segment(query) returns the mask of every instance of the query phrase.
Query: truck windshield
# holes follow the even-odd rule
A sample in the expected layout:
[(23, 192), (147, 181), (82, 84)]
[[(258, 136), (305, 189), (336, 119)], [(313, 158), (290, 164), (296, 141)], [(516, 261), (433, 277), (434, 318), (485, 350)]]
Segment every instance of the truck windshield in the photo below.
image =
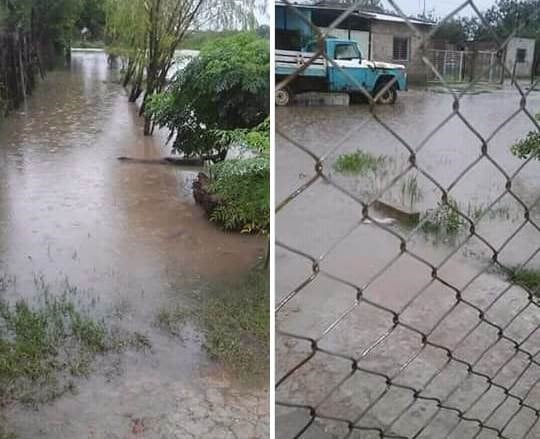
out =
[(359, 59), (360, 55), (357, 47), (353, 44), (337, 44), (335, 47), (334, 59), (339, 60), (346, 60)]

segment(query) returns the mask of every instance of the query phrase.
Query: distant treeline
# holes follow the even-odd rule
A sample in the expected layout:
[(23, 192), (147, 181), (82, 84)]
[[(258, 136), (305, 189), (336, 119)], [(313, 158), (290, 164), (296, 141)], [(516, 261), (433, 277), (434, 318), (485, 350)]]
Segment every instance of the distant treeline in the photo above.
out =
[[(182, 44), (182, 49), (200, 50), (203, 46), (209, 42), (219, 38), (227, 37), (239, 34), (241, 31), (228, 30), (222, 31), (209, 31), (211, 30), (201, 31), (197, 30), (188, 34)], [(260, 37), (269, 38), (269, 27), (265, 25), (257, 27), (256, 32)]]

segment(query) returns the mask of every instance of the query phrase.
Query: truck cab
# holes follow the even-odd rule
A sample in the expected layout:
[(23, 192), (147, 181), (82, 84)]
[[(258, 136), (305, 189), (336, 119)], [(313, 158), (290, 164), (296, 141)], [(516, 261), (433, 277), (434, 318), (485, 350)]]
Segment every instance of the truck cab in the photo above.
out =
[(296, 74), (295, 78), (285, 86), (276, 91), (276, 104), (281, 105), (286, 105), (291, 101), (293, 94), (308, 91), (323, 91), (348, 93), (352, 95), (369, 93), (378, 97), (377, 102), (381, 104), (394, 104), (397, 98), (397, 92), (407, 90), (407, 76), (405, 67), (401, 65), (371, 61), (364, 59), (355, 41), (332, 38), (326, 38), (322, 43), (325, 57), (317, 57), (309, 66), (305, 67), (319, 50), (320, 46), (316, 43), (310, 44), (300, 51), (276, 51), (276, 84), (291, 75)]

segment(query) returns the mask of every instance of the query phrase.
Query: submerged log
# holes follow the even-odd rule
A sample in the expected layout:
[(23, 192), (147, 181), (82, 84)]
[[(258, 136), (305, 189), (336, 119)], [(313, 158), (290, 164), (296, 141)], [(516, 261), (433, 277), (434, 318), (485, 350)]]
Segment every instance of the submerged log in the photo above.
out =
[(157, 164), (164, 165), (187, 166), (191, 166), (202, 167), (204, 164), (204, 160), (200, 159), (190, 159), (167, 157), (163, 158), (149, 159), (134, 158), (130, 157), (122, 156), (117, 158), (118, 160), (129, 163), (144, 164)]

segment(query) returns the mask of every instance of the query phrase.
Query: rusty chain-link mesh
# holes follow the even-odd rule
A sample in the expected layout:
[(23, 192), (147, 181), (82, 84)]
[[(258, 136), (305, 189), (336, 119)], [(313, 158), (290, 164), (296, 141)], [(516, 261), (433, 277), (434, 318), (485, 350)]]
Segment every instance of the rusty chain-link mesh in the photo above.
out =
[[(461, 107), (464, 98), (492, 68), (511, 73), (500, 56), (496, 65), (489, 63), (464, 89), (456, 90), (432, 64), (427, 53), (436, 25), (428, 33), (420, 31), (400, 9), (398, 0), (387, 2), (405, 20), (409, 29), (424, 42), (425, 55), (419, 54), (431, 77), (436, 76), (451, 98), (447, 115), (414, 144), (406, 140), (407, 134), (388, 121), (386, 107), (375, 104), (378, 97), (395, 84), (391, 82), (374, 97), (333, 60), (326, 57), (322, 47), (291, 76), (275, 85), (279, 91), (321, 56), (364, 92), (368, 119), (358, 122), (326, 146), (314, 147), (289, 129), (278, 114), (276, 125), (277, 183), (280, 187), (280, 168), (296, 169), (292, 157), (307, 159), (313, 168), (298, 167), (302, 182), (277, 200), (276, 215), (276, 402), (276, 437), (417, 438), (540, 438), (540, 309), (535, 293), (526, 283), (512, 281), (512, 273), (530, 267), (540, 253), (540, 229), (533, 212), (540, 199), (524, 200), (515, 186), (526, 166), (533, 165), (534, 158), (525, 159), (511, 172), (499, 163), (500, 157), (490, 149), (490, 142), (519, 117), (528, 119), (531, 130), (540, 130), (540, 126), (527, 102), (537, 83), (526, 87), (518, 82), (504, 89), (517, 95), (516, 107), (487, 135), (482, 135)], [(379, 217), (379, 202), (412, 174), (433, 186), (440, 200), (438, 206), (463, 227), (464, 234), (436, 258), (413, 243), (433, 218), (425, 214), (412, 226), (400, 227)], [(331, 159), (350, 141), (363, 147), (367, 129), (378, 128), (399, 145), (404, 164), (368, 195), (354, 190), (333, 174)], [(445, 183), (422, 161), (421, 153), (443, 128), (457, 119), (476, 141), (460, 147), (478, 154)], [(488, 166), (504, 180), (503, 190), (476, 213), (453, 201), (453, 190), (482, 166)], [(510, 200), (516, 207), (515, 227), (497, 243), (482, 232), (480, 224), (487, 221), (502, 200)], [(472, 0), (464, 2), (444, 19), (448, 20), (467, 8), (473, 11), (502, 52), (525, 24), (518, 22), (511, 36), (501, 41)], [(310, 28), (320, 42), (350, 14), (363, 6), (361, 1), (350, 6), (323, 32), (285, 0), (287, 9)], [(459, 276), (454, 276), (457, 256), (473, 241), (487, 249), (488, 258), (479, 263), (460, 262)], [(520, 263), (509, 267), (500, 255), (527, 229), (529, 247), (523, 246)], [(324, 190), (326, 199), (337, 197), (347, 200), (340, 212), (315, 204)], [(294, 224), (294, 230), (310, 230), (304, 234), (287, 233), (286, 228), (300, 216), (304, 224)], [(331, 257), (348, 245), (347, 257), (337, 264)], [(280, 161), (280, 147), (293, 150), (291, 161)], [(391, 257), (378, 257), (381, 248), (395, 252)], [(317, 229), (323, 216), (325, 227), (335, 222), (336, 228)]]

